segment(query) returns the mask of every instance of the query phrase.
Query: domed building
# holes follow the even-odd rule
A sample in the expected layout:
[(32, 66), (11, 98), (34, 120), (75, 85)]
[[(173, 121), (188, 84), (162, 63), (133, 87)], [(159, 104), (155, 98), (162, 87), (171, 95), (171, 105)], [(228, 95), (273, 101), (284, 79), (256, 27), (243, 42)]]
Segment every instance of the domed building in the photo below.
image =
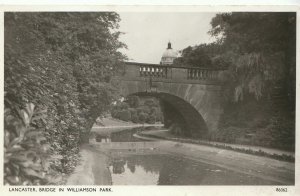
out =
[(163, 53), (160, 64), (163, 65), (172, 65), (175, 58), (176, 59), (178, 57), (178, 53), (174, 50), (172, 49), (171, 44), (169, 41), (168, 46), (165, 52)]

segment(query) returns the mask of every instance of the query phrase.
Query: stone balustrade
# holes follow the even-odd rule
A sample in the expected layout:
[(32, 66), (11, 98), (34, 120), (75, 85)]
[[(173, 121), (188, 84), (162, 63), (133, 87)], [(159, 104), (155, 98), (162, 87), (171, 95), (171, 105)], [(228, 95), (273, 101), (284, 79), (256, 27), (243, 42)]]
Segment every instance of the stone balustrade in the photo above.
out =
[(128, 77), (146, 77), (167, 79), (178, 80), (188, 80), (195, 81), (199, 80), (199, 81), (203, 80), (214, 81), (218, 80), (218, 76), (221, 70), (221, 69), (202, 68), (190, 67), (184, 67), (168, 65), (169, 66), (154, 64), (148, 64), (140, 63), (126, 62), (125, 65), (125, 73), (124, 75)]
[(161, 78), (167, 78), (168, 70), (166, 66), (156, 66), (144, 65), (140, 65), (139, 68), (140, 75), (141, 77), (145, 76), (149, 76)]
[(213, 70), (197, 68), (188, 68), (187, 71), (187, 79), (196, 80), (214, 79), (218, 79), (218, 75), (219, 71), (217, 70)]

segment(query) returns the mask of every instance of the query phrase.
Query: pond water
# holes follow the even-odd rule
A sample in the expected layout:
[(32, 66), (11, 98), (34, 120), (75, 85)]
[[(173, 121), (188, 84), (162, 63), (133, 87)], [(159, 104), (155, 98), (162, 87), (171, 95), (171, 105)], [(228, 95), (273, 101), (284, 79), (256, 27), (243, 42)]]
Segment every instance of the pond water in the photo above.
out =
[(134, 137), (134, 134), (141, 130), (139, 129), (141, 128), (135, 128), (133, 129), (128, 129), (121, 131), (117, 132), (113, 132), (110, 134), (105, 134), (97, 133), (95, 138), (97, 142), (107, 143), (110, 142), (133, 142), (148, 141)]
[[(108, 170), (110, 171), (113, 185), (270, 185), (275, 183), (273, 182), (265, 180), (246, 174), (240, 173), (213, 165), (173, 155), (160, 153), (158, 154), (149, 153), (145, 154), (124, 153), (124, 150), (119, 150), (122, 156), (118, 156), (118, 152), (113, 154), (117, 154), (117, 156), (110, 157)], [(141, 140), (134, 137), (133, 135), (138, 130), (134, 130), (122, 131), (111, 135), (109, 140), (105, 140), (104, 142), (116, 143), (116, 145), (121, 143), (125, 144), (127, 142), (137, 142)]]
[(113, 185), (241, 185), (267, 185), (273, 183), (252, 176), (236, 172), (219, 167), (175, 156), (167, 155), (132, 155), (127, 157), (112, 160), (109, 167), (111, 173)]

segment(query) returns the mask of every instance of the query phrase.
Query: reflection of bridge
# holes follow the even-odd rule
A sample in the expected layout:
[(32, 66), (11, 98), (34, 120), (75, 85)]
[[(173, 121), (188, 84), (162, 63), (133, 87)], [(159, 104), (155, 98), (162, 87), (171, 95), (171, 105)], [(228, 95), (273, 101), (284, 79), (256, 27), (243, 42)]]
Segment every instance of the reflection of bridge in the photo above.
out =
[(217, 129), (220, 116), (222, 112), (220, 92), (221, 92), (221, 85), (218, 79), (219, 75), (222, 70), (214, 69), (209, 69), (189, 67), (164, 66), (153, 64), (131, 63), (127, 62), (124, 66), (124, 71), (123, 75), (115, 78), (120, 84), (121, 91), (124, 96), (133, 95), (145, 96), (148, 95), (156, 97), (160, 99), (162, 104), (166, 126), (170, 126), (170, 122), (181, 122), (180, 125), (186, 131), (187, 135), (200, 136), (204, 134), (208, 131), (213, 131)]

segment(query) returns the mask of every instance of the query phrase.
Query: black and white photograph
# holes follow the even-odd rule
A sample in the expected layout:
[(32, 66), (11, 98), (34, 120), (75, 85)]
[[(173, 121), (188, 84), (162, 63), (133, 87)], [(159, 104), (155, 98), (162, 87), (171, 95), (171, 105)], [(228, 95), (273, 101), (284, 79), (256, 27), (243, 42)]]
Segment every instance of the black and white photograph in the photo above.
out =
[(231, 11), (215, 9), (211, 11), (114, 11), (4, 11), (4, 48), (3, 137), (3, 186), (19, 193), (23, 187), (71, 186), (77, 192), (94, 191), (89, 185), (96, 185), (108, 192), (116, 185), (185, 186), (260, 186), (276, 186), (278, 192), (286, 192), (288, 186), (295, 186), (296, 118), (296, 48), (297, 11)]

